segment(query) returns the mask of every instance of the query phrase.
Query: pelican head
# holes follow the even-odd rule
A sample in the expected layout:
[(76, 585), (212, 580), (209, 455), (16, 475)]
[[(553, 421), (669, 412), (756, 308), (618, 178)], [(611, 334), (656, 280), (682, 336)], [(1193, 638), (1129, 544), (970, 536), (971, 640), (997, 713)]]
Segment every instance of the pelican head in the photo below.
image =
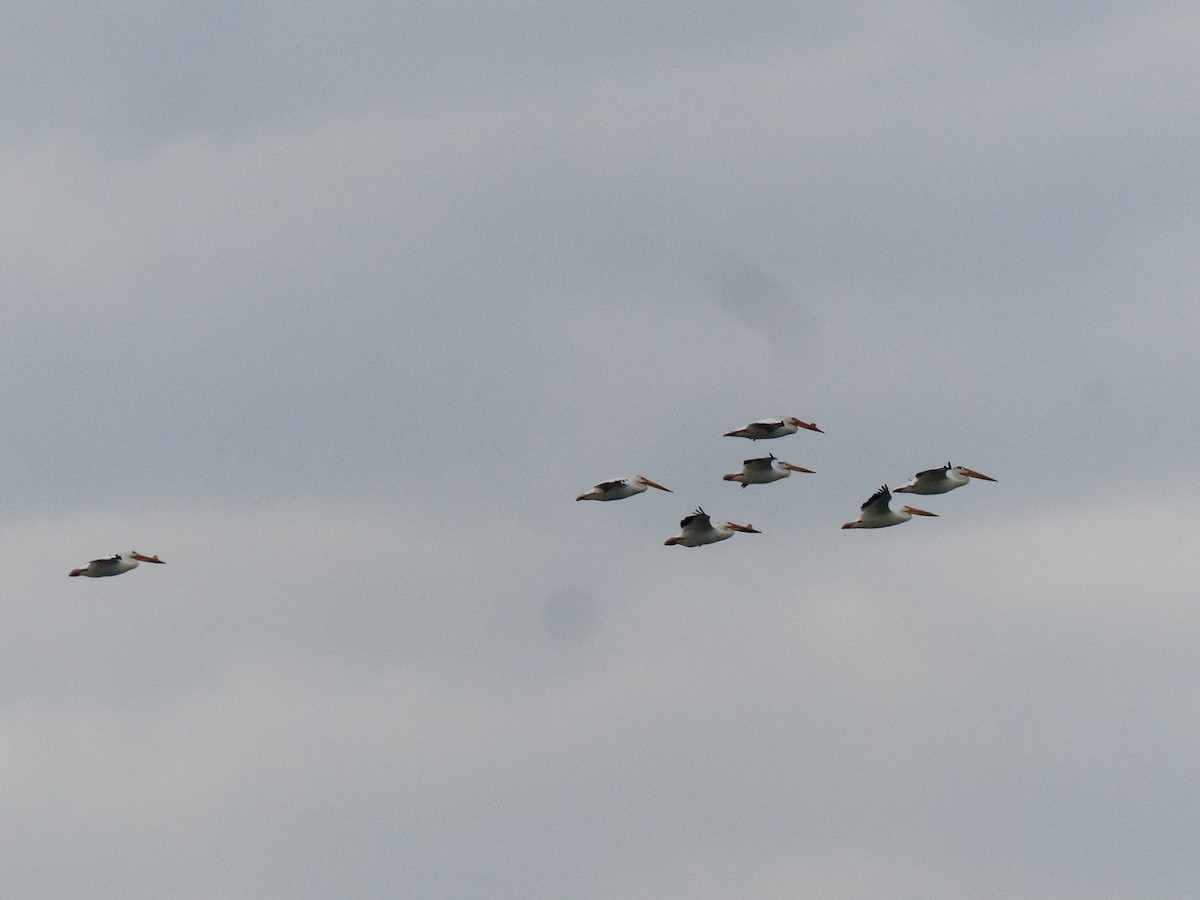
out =
[(907, 512), (911, 515), (917, 515), (931, 517), (937, 517), (938, 514), (920, 509), (905, 505), (900, 508), (904, 511)]
[(668, 492), (674, 492), (669, 489), (643, 476), (639, 476), (636, 480), (639, 483), (645, 486)]
[(786, 417), (785, 421), (796, 427), (805, 429), (820, 433), (825, 433), (814, 423), (808, 423), (793, 417)]
[(995, 482), (997, 481), (997, 479), (961, 466), (957, 467), (957, 471), (971, 478)]

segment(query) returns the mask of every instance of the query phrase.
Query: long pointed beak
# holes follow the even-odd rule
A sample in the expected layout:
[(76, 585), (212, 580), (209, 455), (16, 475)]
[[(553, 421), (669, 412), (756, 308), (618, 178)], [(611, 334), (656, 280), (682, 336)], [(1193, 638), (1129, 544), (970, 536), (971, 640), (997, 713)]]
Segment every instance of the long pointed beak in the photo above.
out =
[(998, 480), (991, 477), (964, 467), (961, 470), (964, 474), (972, 478), (995, 482)]
[(136, 552), (129, 554), (135, 559), (141, 562), (165, 564), (157, 555), (152, 556), (146, 556)]
[(938, 514), (931, 512), (911, 507), (912, 506), (904, 506), (905, 511), (906, 509), (910, 514), (932, 517), (937, 517)]
[(812, 470), (788, 463), (781, 463), (782, 466), (789, 471), (801, 473), (816, 473)]
[(643, 484), (667, 492), (674, 492), (667, 488), (644, 477), (640, 479)]
[(739, 525), (731, 522), (727, 522), (726, 525), (734, 530), (745, 533), (762, 533), (756, 529), (751, 525)]
[(808, 423), (800, 421), (799, 423), (800, 427), (813, 431), (820, 433), (825, 433), (814, 423)]
[(738, 481), (740, 473), (733, 473), (731, 474), (727, 474), (723, 476), (723, 480), (728, 481)]

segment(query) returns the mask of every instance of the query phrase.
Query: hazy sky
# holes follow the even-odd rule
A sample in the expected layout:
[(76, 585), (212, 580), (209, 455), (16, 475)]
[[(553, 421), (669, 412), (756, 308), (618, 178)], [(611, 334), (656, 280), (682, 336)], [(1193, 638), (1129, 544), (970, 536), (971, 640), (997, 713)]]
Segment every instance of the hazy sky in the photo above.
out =
[[(3, 551), (8, 577), (0, 610), (0, 894), (22, 900), (493, 900), (1097, 900), (1183, 898), (1200, 882), (1200, 537), (1197, 447), (1200, 10), (1190, 3), (695, 3), (134, 3), (12, 4), (0, 17), (0, 130)], [(916, 503), (941, 515), (883, 531), (841, 531), (874, 489), (952, 459), (1000, 479)], [(763, 531), (697, 550), (662, 545), (696, 505)], [(720, 478), (766, 450), (818, 473), (745, 490)], [(721, 434), (760, 416), (813, 419), (825, 430), (754, 445)], [(674, 489), (607, 504), (573, 502), (596, 480), (641, 473)], [(87, 559), (133, 548), (168, 561), (112, 579), (67, 579)]]

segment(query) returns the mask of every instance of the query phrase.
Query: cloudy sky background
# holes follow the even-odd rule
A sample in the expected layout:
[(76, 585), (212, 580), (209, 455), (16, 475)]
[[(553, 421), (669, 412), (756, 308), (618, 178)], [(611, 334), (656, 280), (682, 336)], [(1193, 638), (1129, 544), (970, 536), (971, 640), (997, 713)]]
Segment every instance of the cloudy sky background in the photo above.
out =
[[(1199, 12), (1191, 4), (739, 3), (516, 4), (163, 3), (15, 5), (3, 12), (0, 117), (1, 455), (5, 462), (0, 674), (1, 894), (31, 900), (345, 898), (814, 898), (1160, 898), (1190, 895), (1200, 875), (1200, 784), (1197, 429)], [(952, 459), (999, 478), (922, 503), (942, 515), (881, 532), (840, 531), (873, 489)], [(764, 531), (698, 550), (662, 546), (695, 505)], [(719, 477), (766, 449), (818, 473), (744, 491)], [(640, 472), (675, 489), (608, 505), (572, 502), (593, 481)], [(816, 420), (826, 431), (753, 446), (721, 432), (773, 414)], [(65, 577), (89, 558), (130, 549), (160, 554), (169, 564), (98, 581)]]

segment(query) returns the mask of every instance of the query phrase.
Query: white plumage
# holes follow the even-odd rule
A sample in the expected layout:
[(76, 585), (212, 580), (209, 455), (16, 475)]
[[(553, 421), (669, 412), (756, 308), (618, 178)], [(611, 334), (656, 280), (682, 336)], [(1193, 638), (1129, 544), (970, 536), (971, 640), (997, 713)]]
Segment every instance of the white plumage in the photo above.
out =
[(791, 472), (813, 473), (813, 470), (797, 466), (778, 459), (771, 453), (766, 457), (744, 460), (742, 472), (723, 475), (723, 480), (729, 481), (740, 482), (743, 488), (751, 484), (765, 484), (777, 481), (790, 476)]
[(945, 466), (918, 472), (911, 481), (895, 488), (895, 492), (927, 495), (944, 493), (966, 485), (971, 478), (995, 482), (996, 479), (962, 466), (952, 467), (949, 461)]
[(135, 551), (131, 551), (124, 554), (115, 554), (111, 557), (103, 558), (90, 561), (86, 567), (74, 569), (69, 573), (70, 577), (82, 576), (95, 578), (118, 575), (136, 568), (140, 562), (166, 564), (156, 556), (146, 556)]
[(882, 485), (867, 501), (862, 504), (859, 518), (854, 521), (843, 524), (842, 529), (861, 528), (874, 528), (887, 527), (908, 521), (915, 515), (935, 517), (937, 514), (909, 506), (903, 506), (897, 510), (890, 509), (891, 493), (886, 485)]
[(645, 492), (649, 486), (670, 493), (669, 489), (642, 476), (621, 477), (598, 483), (590, 490), (576, 497), (576, 501), (585, 500), (609, 501), (622, 499)]
[(824, 433), (815, 424), (805, 422), (794, 417), (785, 417), (781, 418), (765, 419), (753, 422), (741, 428), (726, 432), (724, 436), (733, 436), (747, 438), (751, 440), (770, 439), (784, 436), (795, 433), (801, 428), (817, 432)]
[(666, 540), (665, 545), (679, 545), (689, 547), (695, 547), (717, 542), (732, 537), (735, 532), (752, 533), (762, 533), (750, 525), (741, 525), (730, 522), (713, 523), (708, 514), (698, 507), (693, 513), (680, 521), (681, 533)]

